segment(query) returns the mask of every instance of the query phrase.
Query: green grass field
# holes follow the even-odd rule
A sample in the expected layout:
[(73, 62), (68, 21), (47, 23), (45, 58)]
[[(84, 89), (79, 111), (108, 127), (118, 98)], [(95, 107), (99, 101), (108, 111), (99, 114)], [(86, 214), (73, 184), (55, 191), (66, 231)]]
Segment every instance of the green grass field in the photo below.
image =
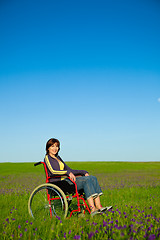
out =
[(101, 199), (102, 205), (113, 205), (113, 210), (91, 218), (87, 212), (83, 218), (81, 218), (75, 215), (68, 219), (60, 219), (56, 218), (50, 219), (34, 219), (29, 216), (27, 206), (29, 197), (34, 188), (45, 182), (44, 170), (42, 165), (34, 167), (32, 163), (0, 163), (0, 210), (1, 214), (0, 227), (0, 239), (35, 239), (39, 240), (58, 239), (150, 239), (160, 239), (160, 162), (137, 163), (129, 162), (79, 162), (70, 162), (66, 163), (73, 169), (84, 169), (89, 171), (90, 175), (96, 175), (104, 193)]

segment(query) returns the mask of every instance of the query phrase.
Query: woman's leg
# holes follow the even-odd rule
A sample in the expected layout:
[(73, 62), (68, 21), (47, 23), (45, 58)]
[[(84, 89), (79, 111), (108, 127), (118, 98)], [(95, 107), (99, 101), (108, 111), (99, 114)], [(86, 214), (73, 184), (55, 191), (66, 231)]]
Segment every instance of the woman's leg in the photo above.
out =
[(94, 176), (90, 175), (89, 177), (91, 182), (92, 183), (97, 194), (97, 195), (94, 199), (94, 204), (97, 209), (101, 209), (102, 207), (100, 200), (100, 197), (99, 196), (103, 194), (98, 182), (97, 178)]
[(94, 204), (97, 209), (101, 211), (99, 212), (106, 212), (104, 211), (108, 210), (112, 209), (112, 206), (108, 206), (102, 207), (101, 203), (100, 202), (100, 198), (98, 195), (98, 197), (94, 199)]
[(97, 208), (95, 206), (94, 201), (92, 197), (90, 197), (87, 201), (90, 209), (92, 213), (93, 212), (97, 210)]
[(88, 204), (91, 210), (91, 212), (93, 212), (99, 209), (101, 209), (102, 206), (101, 206), (99, 194), (100, 196), (102, 193), (101, 189), (99, 185), (96, 177), (92, 176), (85, 176), (83, 177), (78, 177), (76, 180), (77, 188), (78, 190), (83, 189), (84, 192), (88, 202)]
[(103, 194), (100, 186), (96, 177), (91, 175), (90, 174), (89, 178), (91, 182), (94, 187), (95, 190), (98, 195), (102, 195)]
[(85, 195), (85, 196), (87, 200), (92, 197), (93, 199), (98, 196), (98, 194), (95, 190), (94, 185), (93, 185), (91, 180), (89, 176), (83, 176), (81, 177), (77, 177), (76, 179), (77, 189), (78, 191), (82, 189), (84, 191)]
[(101, 207), (100, 198), (98, 195), (98, 197), (94, 199), (94, 203), (96, 208), (99, 209), (101, 209), (102, 205)]

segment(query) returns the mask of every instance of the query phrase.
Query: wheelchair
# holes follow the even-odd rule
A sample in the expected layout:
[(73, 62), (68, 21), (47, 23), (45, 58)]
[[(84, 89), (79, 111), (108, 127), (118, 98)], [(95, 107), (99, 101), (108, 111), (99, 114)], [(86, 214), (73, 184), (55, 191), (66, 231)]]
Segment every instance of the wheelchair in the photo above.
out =
[[(72, 183), (70, 184), (69, 182), (65, 181), (59, 181), (52, 183), (50, 183), (51, 178), (56, 179), (54, 178), (62, 177), (62, 175), (55, 176), (53, 177), (49, 177), (48, 174), (46, 164), (43, 162), (38, 162), (33, 165), (36, 166), (42, 164), (43, 164), (45, 172), (46, 178), (46, 183), (40, 185), (34, 189), (30, 196), (28, 203), (28, 209), (30, 216), (31, 216), (36, 219), (38, 218), (45, 219), (49, 217), (65, 218), (68, 217), (68, 213), (70, 210), (70, 214), (69, 217), (76, 213), (79, 215), (80, 214), (84, 214), (87, 210), (90, 215), (90, 210), (85, 200), (85, 197), (83, 192), (78, 192), (76, 182), (72, 181), (68, 176), (68, 179), (70, 179)], [(71, 210), (70, 206), (72, 202), (74, 198), (76, 202), (76, 209)]]

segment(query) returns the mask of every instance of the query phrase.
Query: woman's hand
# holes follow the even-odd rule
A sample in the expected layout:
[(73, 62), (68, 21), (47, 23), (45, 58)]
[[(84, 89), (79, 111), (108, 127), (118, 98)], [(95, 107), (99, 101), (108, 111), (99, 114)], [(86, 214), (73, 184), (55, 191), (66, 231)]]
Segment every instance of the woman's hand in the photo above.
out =
[(75, 182), (76, 180), (76, 179), (75, 175), (71, 172), (70, 172), (69, 176), (71, 180)]
[(88, 172), (87, 174), (86, 172), (85, 176), (89, 176)]

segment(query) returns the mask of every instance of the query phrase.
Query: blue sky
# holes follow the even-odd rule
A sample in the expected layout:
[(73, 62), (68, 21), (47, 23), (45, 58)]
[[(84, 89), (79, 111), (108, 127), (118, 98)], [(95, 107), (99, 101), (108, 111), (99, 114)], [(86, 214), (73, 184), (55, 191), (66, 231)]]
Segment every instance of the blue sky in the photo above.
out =
[(46, 141), (53, 136), (61, 141), (61, 149), (60, 154), (63, 159), (69, 161), (106, 161), (160, 161), (159, 141), (160, 131), (160, 16), (160, 4), (158, 0), (112, 1), (108, 0), (102, 1), (50, 1), (35, 0), (21, 1), (2, 0), (0, 4), (0, 105), (1, 112), (0, 125), (0, 162), (15, 162), (38, 161), (44, 158)]

